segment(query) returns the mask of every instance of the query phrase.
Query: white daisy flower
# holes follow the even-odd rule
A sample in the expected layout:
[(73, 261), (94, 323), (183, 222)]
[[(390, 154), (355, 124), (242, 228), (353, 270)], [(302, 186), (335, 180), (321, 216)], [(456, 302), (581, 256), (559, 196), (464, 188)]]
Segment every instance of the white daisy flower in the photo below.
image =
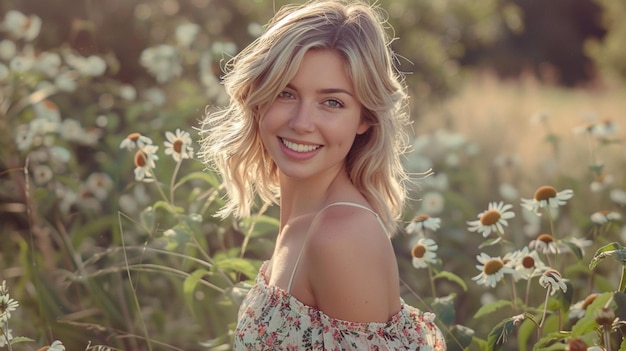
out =
[(415, 268), (425, 268), (429, 265), (437, 262), (437, 258), (436, 251), (438, 248), (438, 246), (434, 240), (427, 238), (421, 238), (418, 242), (411, 250), (412, 259), (412, 263)]
[(77, 89), (78, 85), (76, 81), (78, 77), (77, 71), (70, 70), (72, 71), (64, 71), (54, 77), (54, 85), (60, 90), (66, 92), (73, 92)]
[(152, 145), (152, 140), (147, 137), (135, 132), (128, 135), (120, 144), (120, 148), (125, 148), (130, 151), (134, 149), (135, 147), (142, 148), (147, 145)]
[(33, 142), (34, 136), (35, 138), (35, 133), (26, 125), (22, 125), (17, 128), (15, 135), (15, 140), (17, 144), (18, 149), (22, 151), (30, 148)]
[(574, 194), (572, 190), (568, 189), (558, 192), (554, 187), (548, 186), (542, 186), (536, 190), (533, 199), (522, 199), (522, 206), (532, 211), (538, 215), (542, 214), (538, 211), (542, 208), (549, 208), (556, 209), (560, 206), (565, 204)]
[(611, 200), (620, 205), (626, 205), (626, 190), (618, 189), (612, 189), (609, 195)]
[(121, 98), (127, 101), (133, 101), (135, 100), (137, 96), (137, 92), (135, 88), (131, 85), (127, 84), (124, 84), (119, 87), (119, 89), (118, 93)]
[(487, 210), (478, 215), (479, 220), (471, 221), (466, 222), (469, 226), (468, 230), (472, 232), (478, 232), (483, 234), (483, 238), (490, 235), (492, 231), (500, 234), (504, 234), (504, 226), (508, 226), (507, 220), (512, 218), (516, 215), (512, 212), (507, 211), (513, 207), (509, 204), (490, 202)]
[(510, 267), (506, 267), (503, 260), (499, 257), (491, 257), (484, 253), (479, 254), (476, 259), (482, 264), (475, 267), (482, 272), (471, 279), (477, 281), (477, 283), (494, 288), (497, 284), (502, 278), (505, 273), (512, 273), (512, 269)]
[(543, 263), (539, 256), (538, 252), (535, 250), (530, 251), (529, 247), (525, 247), (521, 250), (517, 251), (517, 254), (513, 263), (513, 269), (516, 271), (513, 275), (516, 282), (520, 279), (528, 280), (543, 273), (548, 267)]
[(438, 192), (427, 192), (423, 197), (421, 201), (421, 212), (431, 215), (435, 215), (440, 213), (443, 211), (445, 204), (445, 200), (443, 196)]
[(140, 181), (149, 182), (153, 180), (153, 175), (152, 171), (156, 166), (156, 160), (158, 160), (158, 156), (156, 154), (157, 149), (158, 151), (158, 146), (152, 145), (145, 145), (138, 150), (135, 154), (134, 159), (134, 163), (136, 167), (134, 171), (136, 181)]
[(43, 185), (49, 182), (53, 177), (53, 172), (51, 168), (49, 166), (45, 165), (36, 165), (35, 167), (34, 165), (32, 172), (35, 183), (39, 185)]
[(94, 55), (87, 57), (77, 55), (70, 53), (66, 53), (64, 57), (67, 64), (78, 72), (81, 76), (90, 77), (95, 77), (100, 76), (104, 74), (107, 68), (106, 63), (101, 57)]
[(10, 61), (9, 60), (17, 55), (17, 45), (13, 41), (6, 39), (0, 41), (0, 59), (6, 62)]
[(88, 191), (94, 195), (97, 199), (102, 200), (106, 199), (111, 189), (113, 189), (113, 182), (111, 178), (108, 174), (100, 172), (94, 172), (88, 176), (85, 184)]
[(598, 211), (594, 213), (590, 216), (591, 221), (595, 223), (600, 225), (605, 224), (611, 221), (617, 221), (622, 219), (620, 218), (622, 218), (620, 213), (608, 210), (604, 210), (602, 211)]
[(434, 231), (438, 230), (440, 226), (441, 222), (441, 218), (436, 218), (425, 214), (421, 214), (416, 216), (415, 216), (405, 229), (408, 234), (424, 234), (427, 229)]
[(12, 329), (9, 329), (2, 333), (0, 333), (0, 348), (1, 348), (11, 343), (12, 339), (13, 341)]
[(567, 289), (567, 286), (564, 281), (560, 273), (553, 269), (547, 269), (539, 279), (539, 284), (543, 287), (550, 290), (550, 295), (554, 295), (559, 289), (566, 293)]
[(181, 75), (182, 71), (181, 56), (175, 47), (164, 44), (147, 48), (143, 50), (140, 56), (140, 64), (145, 68), (153, 75), (159, 83), (163, 83), (167, 82), (173, 78)]
[(57, 340), (55, 340), (50, 346), (47, 351), (64, 351), (66, 350), (64, 345), (63, 345), (61, 341)]
[(181, 46), (186, 48), (191, 46), (191, 44), (195, 41), (196, 37), (200, 30), (200, 28), (197, 24), (193, 23), (183, 23), (176, 27), (175, 31), (175, 35), (177, 43)]
[(5, 30), (12, 34), (16, 39), (24, 39), (27, 41), (32, 41), (39, 35), (42, 24), (41, 18), (35, 15), (27, 16), (20, 12), (15, 10), (11, 10), (6, 13), (2, 24)]
[(55, 77), (59, 73), (62, 62), (60, 55), (56, 53), (47, 52), (43, 52), (36, 58), (35, 67), (36, 69), (44, 74), (48, 77)]
[(570, 306), (568, 314), (569, 319), (579, 319), (584, 317), (587, 307), (597, 298), (598, 294), (597, 293), (593, 293), (589, 295), (584, 299), (578, 302), (571, 306)]
[(590, 184), (590, 190), (593, 192), (599, 192), (605, 189), (610, 186), (614, 182), (614, 178), (613, 175), (609, 174), (600, 174), (595, 176), (593, 181)]
[(193, 157), (193, 153), (192, 140), (189, 133), (181, 130), (177, 128), (175, 134), (167, 131), (165, 135), (167, 139), (164, 143), (165, 148), (165, 154), (172, 155), (173, 159), (177, 162), (179, 162), (183, 159), (188, 159)]
[(11, 298), (10, 298), (8, 294), (3, 294), (5, 295), (0, 295), (0, 323), (4, 323), (9, 320), (11, 316), (11, 312), (15, 311), (19, 306), (19, 302)]
[(536, 239), (531, 241), (528, 246), (530, 249), (534, 249), (544, 254), (557, 254), (560, 252), (560, 248), (554, 240), (553, 236), (549, 234), (540, 234)]

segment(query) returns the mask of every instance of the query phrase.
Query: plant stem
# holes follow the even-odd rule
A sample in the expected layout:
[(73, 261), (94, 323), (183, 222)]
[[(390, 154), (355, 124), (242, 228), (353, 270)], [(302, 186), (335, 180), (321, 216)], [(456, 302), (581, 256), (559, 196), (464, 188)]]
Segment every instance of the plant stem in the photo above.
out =
[[(130, 267), (126, 250), (125, 241), (123, 234), (123, 229), (120, 212), (118, 212), (118, 220), (120, 233), (121, 237), (121, 241), (125, 265), (131, 291), (133, 292), (132, 296), (133, 296), (135, 306), (140, 317), (141, 324), (145, 335), (147, 346), (149, 351), (152, 351), (152, 344), (150, 340), (148, 331), (147, 326), (141, 312), (141, 307), (133, 282)], [(160, 189), (160, 186), (157, 187)]]
[(603, 326), (603, 338), (605, 349), (607, 351), (611, 351), (610, 329), (610, 326), (605, 326), (607, 325)]
[(181, 159), (177, 161), (174, 171), (171, 178), (170, 185), (170, 202), (173, 206), (174, 204), (174, 197), (175, 187), (175, 183), (180, 167), (182, 163), (182, 157)]
[(513, 307), (514, 313), (517, 313), (517, 296), (516, 289), (515, 280), (513, 276), (511, 276), (513, 300)]
[(429, 263), (428, 268), (429, 278), (432, 292), (433, 298), (437, 298), (436, 291), (433, 276), (432, 268), (430, 264)]
[(626, 292), (626, 265), (623, 265), (622, 268), (622, 272), (619, 285), (619, 289), (617, 289), (621, 292)]
[(167, 196), (163, 191), (163, 190), (160, 185), (158, 180), (156, 177), (156, 175), (153, 175), (154, 182), (158, 190), (164, 201), (170, 203)]
[(8, 320), (4, 322), (4, 324), (0, 329), (2, 331), (2, 335), (4, 338), (9, 351), (12, 351), (12, 343), (8, 335), (9, 331), (8, 326)]
[(543, 314), (541, 320), (539, 324), (539, 328), (541, 328), (546, 318), (548, 301), (551, 288), (549, 286), (547, 289), (545, 301), (544, 305)]

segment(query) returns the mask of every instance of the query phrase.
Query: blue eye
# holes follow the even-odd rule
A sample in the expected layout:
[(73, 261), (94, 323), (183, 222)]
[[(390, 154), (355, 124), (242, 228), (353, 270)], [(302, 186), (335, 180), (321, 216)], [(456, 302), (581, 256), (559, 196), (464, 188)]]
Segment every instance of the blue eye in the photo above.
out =
[(324, 104), (332, 108), (340, 108), (344, 107), (343, 103), (341, 101), (334, 99), (329, 99), (325, 101), (324, 100)]
[(285, 99), (292, 99), (294, 97), (291, 93), (286, 91), (283, 91), (278, 94), (278, 98)]

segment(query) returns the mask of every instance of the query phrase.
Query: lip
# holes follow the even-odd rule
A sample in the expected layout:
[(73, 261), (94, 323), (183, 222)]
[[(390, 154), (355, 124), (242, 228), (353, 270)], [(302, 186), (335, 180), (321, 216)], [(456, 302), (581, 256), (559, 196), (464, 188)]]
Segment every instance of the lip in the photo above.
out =
[[(278, 143), (283, 153), (289, 158), (301, 161), (308, 160), (314, 156), (322, 149), (323, 145), (298, 141), (286, 138), (278, 137)], [(294, 143), (305, 145), (319, 146), (315, 149), (307, 152), (298, 152), (291, 149), (287, 148), (283, 142), (285, 140)]]

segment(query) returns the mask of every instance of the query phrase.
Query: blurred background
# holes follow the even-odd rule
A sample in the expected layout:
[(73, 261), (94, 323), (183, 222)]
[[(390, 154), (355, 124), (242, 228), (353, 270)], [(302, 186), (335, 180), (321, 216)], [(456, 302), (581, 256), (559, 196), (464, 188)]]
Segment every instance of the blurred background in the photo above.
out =
[[(70, 349), (85, 349), (89, 342), (127, 350), (170, 349), (228, 349), (243, 282), (253, 279), (262, 259), (271, 253), (275, 213), (271, 207), (258, 222), (220, 221), (212, 216), (222, 202), (208, 190), (220, 188), (216, 180), (193, 175), (174, 188), (169, 205), (160, 204), (154, 185), (133, 178), (133, 156), (118, 145), (134, 131), (160, 142), (166, 141), (164, 131), (187, 130), (196, 141), (199, 122), (206, 109), (225, 104), (226, 98), (218, 81), (225, 62), (258, 36), (274, 12), (290, 0), (3, 0), (0, 4), (0, 18), (5, 18), (0, 36), (0, 61), (9, 73), (0, 74), (0, 238), (0, 280), (6, 280), (20, 306), (11, 319), (13, 333), (34, 339), (19, 349), (34, 350), (59, 338)], [(570, 205), (562, 231), (588, 238), (592, 225), (587, 215), (611, 208), (623, 214), (625, 205), (610, 196), (610, 189), (626, 189), (626, 153), (623, 146), (626, 103), (626, 2), (619, 0), (377, 0), (388, 15), (398, 67), (404, 73), (410, 94), (415, 143), (406, 165), (414, 173), (432, 169), (437, 177), (415, 190), (404, 219), (407, 224), (418, 212), (443, 219), (437, 238), (442, 262), (438, 269), (450, 271), (467, 281), (469, 288), (460, 292), (454, 284), (438, 283), (439, 295), (454, 294), (452, 322), (469, 326), (479, 335), (486, 335), (494, 324), (473, 320), (473, 315), (487, 299), (507, 296), (476, 285), (470, 278), (479, 273), (474, 268), (481, 235), (466, 232), (466, 225), (492, 201), (509, 201), (519, 206), (519, 198), (531, 198), (537, 187), (548, 184), (574, 190), (579, 201)], [(35, 106), (48, 100), (62, 120), (77, 121), (83, 134), (96, 135), (92, 143), (64, 137), (61, 133), (25, 145), (20, 133), (40, 117)], [(431, 294), (426, 277), (411, 267), (411, 237), (402, 235), (394, 239), (404, 280), (422, 297)], [(42, 20), (37, 37), (21, 37), (10, 29), (5, 15), (14, 10)], [(175, 162), (162, 155), (155, 173), (166, 184), (172, 174), (208, 173), (200, 163), (184, 163), (179, 172)], [(13, 63), (16, 56), (35, 61), (45, 53), (58, 53), (63, 62), (50, 74)], [(105, 66), (102, 72), (86, 74), (72, 64), (72, 57), (99, 57)], [(541, 229), (525, 233), (528, 223), (518, 214), (519, 224), (511, 224), (515, 244), (525, 245)], [(104, 179), (105, 197), (84, 188), (85, 180), (95, 173)], [(606, 133), (599, 139), (583, 137), (594, 126), (603, 126)], [(71, 89), (54, 81), (69, 71), (75, 86)], [(606, 232), (623, 241), (625, 231), (619, 224)], [(174, 277), (160, 275), (163, 266), (177, 267)], [(138, 265), (135, 276), (126, 273), (129, 265), (152, 262), (154, 266)], [(162, 239), (168, 228), (174, 228), (176, 235)], [(28, 28), (36, 21), (32, 17), (21, 23)], [(407, 292), (407, 301), (423, 304)], [(190, 257), (203, 257), (204, 262), (191, 262)], [(184, 247), (192, 238), (195, 245)]]

